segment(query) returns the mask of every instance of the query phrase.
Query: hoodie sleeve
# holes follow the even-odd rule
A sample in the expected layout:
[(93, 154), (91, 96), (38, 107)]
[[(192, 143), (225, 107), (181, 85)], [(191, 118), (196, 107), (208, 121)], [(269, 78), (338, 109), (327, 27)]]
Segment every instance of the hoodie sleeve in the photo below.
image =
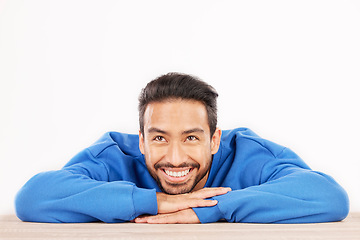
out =
[[(155, 189), (145, 189), (136, 187), (134, 183), (123, 181), (108, 181), (109, 177), (106, 165), (98, 158), (93, 156), (88, 148), (77, 155), (61, 170), (45, 172), (36, 175), (27, 182), (18, 193), (15, 200), (16, 212), (17, 216), (23, 221), (44, 222), (90, 222), (94, 221), (113, 222), (122, 222), (131, 220), (140, 215), (145, 214), (157, 214), (157, 209), (156, 194)], [(101, 153), (106, 155), (110, 148), (107, 148)]]
[[(264, 162), (261, 169), (249, 168), (246, 170), (256, 176), (256, 172), (260, 172), (257, 185), (255, 182), (250, 186), (240, 189), (236, 189), (224, 195), (214, 197), (212, 198), (218, 200), (218, 205), (211, 207), (193, 208), (202, 223), (215, 222), (219, 220), (224, 219), (229, 222), (273, 223), (307, 223), (337, 221), (344, 219), (347, 215), (349, 210), (348, 196), (344, 190), (334, 179), (327, 175), (319, 172), (312, 171), (297, 155), (285, 147), (276, 157), (269, 151), (267, 151), (267, 156), (263, 155)], [(230, 177), (236, 182), (237, 176)]]

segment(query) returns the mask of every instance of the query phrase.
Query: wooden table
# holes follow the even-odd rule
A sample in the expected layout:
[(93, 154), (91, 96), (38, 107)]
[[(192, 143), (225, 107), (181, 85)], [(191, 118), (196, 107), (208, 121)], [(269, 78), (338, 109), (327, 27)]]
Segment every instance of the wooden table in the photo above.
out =
[(223, 222), (219, 223), (203, 224), (178, 224), (158, 225), (127, 223), (114, 224), (98, 223), (64, 224), (32, 223), (26, 222), (22, 222), (12, 215), (4, 216), (0, 216), (0, 239), (74, 239), (78, 240), (83, 239), (95, 239), (99, 240), (116, 239), (184, 239), (188, 240), (203, 239), (209, 240), (214, 239), (226, 240), (231, 239), (248, 239), (246, 240), (259, 239), (280, 240), (323, 239), (360, 240), (360, 213), (351, 213), (344, 221), (332, 223), (308, 224), (259, 224), (227, 223)]

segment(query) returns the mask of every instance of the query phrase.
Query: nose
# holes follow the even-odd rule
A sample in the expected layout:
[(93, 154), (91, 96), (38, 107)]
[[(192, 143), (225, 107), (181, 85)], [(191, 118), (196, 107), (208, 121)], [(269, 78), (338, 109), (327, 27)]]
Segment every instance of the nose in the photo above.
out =
[(167, 161), (173, 165), (175, 167), (177, 167), (186, 162), (187, 157), (186, 153), (180, 143), (172, 143), (169, 147), (167, 153)]

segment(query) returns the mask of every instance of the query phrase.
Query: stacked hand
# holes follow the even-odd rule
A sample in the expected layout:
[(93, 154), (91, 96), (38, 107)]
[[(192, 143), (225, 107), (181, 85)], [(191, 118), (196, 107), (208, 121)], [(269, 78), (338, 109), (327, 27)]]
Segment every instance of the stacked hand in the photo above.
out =
[(217, 200), (205, 200), (208, 198), (224, 194), (232, 190), (229, 188), (224, 188), (221, 187), (217, 188), (204, 188), (194, 192), (184, 194), (174, 195), (170, 195), (163, 193), (157, 193), (158, 214), (153, 216), (140, 216), (133, 220), (137, 223), (200, 223), (199, 219), (195, 213), (192, 209), (194, 207), (209, 207), (213, 206), (217, 204)]

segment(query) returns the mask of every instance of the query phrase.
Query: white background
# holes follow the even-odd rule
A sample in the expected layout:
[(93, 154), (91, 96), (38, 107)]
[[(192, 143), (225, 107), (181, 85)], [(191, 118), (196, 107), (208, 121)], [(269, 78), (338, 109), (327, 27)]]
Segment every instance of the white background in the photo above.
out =
[(213, 85), (219, 91), (219, 126), (224, 129), (244, 126), (249, 127), (261, 136), (288, 147), (300, 155), (313, 169), (330, 174), (346, 189), (350, 197), (352, 211), (360, 211), (360, 159), (359, 155), (360, 117), (359, 111), (360, 49), (360, 1), (332, 0), (270, 1), (209, 1), (168, 1), (145, 1), (34, 0), (30, 1), (10, 0), (0, 0), (0, 184), (1, 195), (0, 214), (14, 213), (13, 200), (18, 189), (32, 176), (41, 171), (59, 169), (75, 154), (95, 141), (107, 130), (138, 133), (137, 96), (147, 82), (160, 75), (172, 71), (194, 74)]

